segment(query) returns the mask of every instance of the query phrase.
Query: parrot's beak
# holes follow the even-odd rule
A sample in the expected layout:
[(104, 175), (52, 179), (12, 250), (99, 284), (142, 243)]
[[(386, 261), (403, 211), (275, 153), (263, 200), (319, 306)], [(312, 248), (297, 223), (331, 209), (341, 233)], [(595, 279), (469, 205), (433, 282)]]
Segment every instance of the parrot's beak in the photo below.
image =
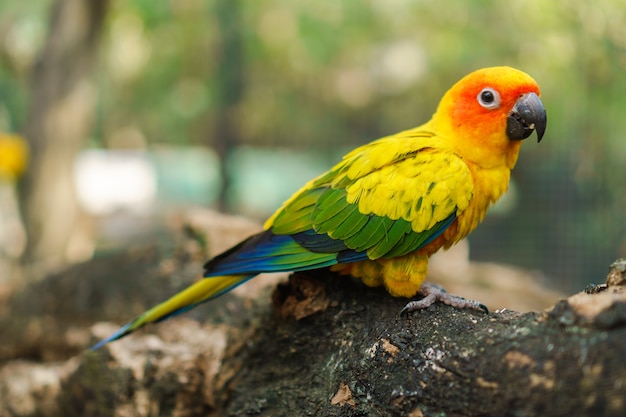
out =
[(533, 131), (537, 131), (538, 142), (540, 142), (544, 134), (547, 123), (547, 117), (545, 107), (536, 93), (527, 93), (520, 97), (509, 114), (507, 120), (507, 135), (510, 140), (521, 140), (525, 139), (531, 135)]

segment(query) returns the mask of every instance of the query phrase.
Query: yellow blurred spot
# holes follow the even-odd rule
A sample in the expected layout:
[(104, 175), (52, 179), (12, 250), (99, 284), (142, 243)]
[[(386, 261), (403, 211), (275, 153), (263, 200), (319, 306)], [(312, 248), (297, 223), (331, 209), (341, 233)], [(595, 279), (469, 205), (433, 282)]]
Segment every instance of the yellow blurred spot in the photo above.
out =
[(24, 171), (28, 161), (28, 146), (25, 140), (21, 136), (13, 134), (6, 134), (0, 133), (0, 179), (16, 180)]

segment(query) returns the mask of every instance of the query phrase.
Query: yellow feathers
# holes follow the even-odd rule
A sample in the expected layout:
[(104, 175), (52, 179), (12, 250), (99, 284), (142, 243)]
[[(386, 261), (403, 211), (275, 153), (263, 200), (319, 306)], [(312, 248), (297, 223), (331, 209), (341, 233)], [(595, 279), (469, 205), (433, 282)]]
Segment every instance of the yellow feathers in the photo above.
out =
[(446, 219), (455, 209), (464, 210), (472, 197), (473, 183), (469, 169), (463, 161), (451, 153), (439, 153), (427, 148), (419, 152), (415, 152), (394, 164), (385, 166), (370, 175), (358, 179), (346, 188), (348, 204), (357, 204), (361, 213), (387, 217), (393, 220), (403, 219), (411, 223), (413, 231), (420, 232), (430, 229), (437, 223)]

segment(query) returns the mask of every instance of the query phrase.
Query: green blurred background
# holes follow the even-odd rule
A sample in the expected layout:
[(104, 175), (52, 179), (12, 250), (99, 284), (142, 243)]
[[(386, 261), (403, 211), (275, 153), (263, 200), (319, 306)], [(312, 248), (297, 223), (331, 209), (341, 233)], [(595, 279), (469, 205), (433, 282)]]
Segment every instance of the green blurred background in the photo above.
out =
[[(345, 151), (384, 135), (418, 125), (429, 118), (444, 91), (466, 73), (484, 66), (510, 65), (528, 72), (539, 82), (548, 114), (548, 130), (541, 144), (526, 141), (513, 175), (513, 188), (506, 199), (470, 237), (472, 259), (507, 263), (542, 272), (564, 291), (580, 290), (588, 281), (598, 281), (615, 258), (626, 254), (626, 9), (623, 0), (500, 1), (480, 0), (342, 0), (289, 1), (285, 0), (120, 0), (99, 2), (97, 12), (102, 25), (94, 34), (97, 53), (82, 82), (89, 86), (93, 116), (87, 121), (81, 149), (109, 151), (121, 157), (139, 156), (155, 174), (156, 218), (196, 203), (262, 219), (307, 180), (331, 166)], [(28, 132), (37, 92), (33, 72), (45, 49), (54, 43), (55, 6), (81, 0), (3, 0), (0, 6), (0, 130)], [(56, 197), (52, 187), (45, 201), (53, 206)], [(106, 235), (106, 221), (99, 225), (98, 236)], [(112, 212), (90, 214), (101, 219)]]

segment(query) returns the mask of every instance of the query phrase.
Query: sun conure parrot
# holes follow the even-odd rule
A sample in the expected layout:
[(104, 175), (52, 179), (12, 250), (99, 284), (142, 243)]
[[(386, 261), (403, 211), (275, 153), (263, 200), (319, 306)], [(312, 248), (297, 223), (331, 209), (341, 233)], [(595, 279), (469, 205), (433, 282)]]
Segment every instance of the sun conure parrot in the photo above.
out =
[(507, 190), (511, 171), (517, 160), (521, 142), (535, 130), (540, 141), (545, 131), (547, 120), (538, 85), (528, 74), (509, 67), (494, 67), (477, 70), (464, 77), (445, 93), (430, 121), (418, 127), (385, 137), (355, 149), (327, 172), (310, 181), (282, 205), (265, 223), (264, 230), (206, 262), (203, 279), (142, 314), (94, 347), (116, 340), (149, 323), (160, 321), (189, 310), (204, 302), (215, 298), (261, 273), (308, 270), (328, 267), (359, 278), (369, 286), (384, 285), (392, 296), (411, 297), (421, 293), (423, 300), (410, 302), (405, 309), (409, 311), (427, 307), (437, 300), (458, 307), (483, 307), (479, 303), (446, 293), (438, 287), (424, 283), (429, 257), (441, 248), (448, 248), (469, 234), (483, 218), (488, 208)]

